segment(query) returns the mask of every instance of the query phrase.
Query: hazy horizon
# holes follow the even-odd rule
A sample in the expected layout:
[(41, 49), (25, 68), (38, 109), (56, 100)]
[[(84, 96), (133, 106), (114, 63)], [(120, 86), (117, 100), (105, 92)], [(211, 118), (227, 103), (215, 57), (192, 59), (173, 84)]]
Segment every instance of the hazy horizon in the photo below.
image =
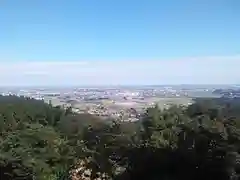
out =
[(240, 84), (151, 84), (153, 85), (145, 84), (140, 84), (138, 85), (50, 85), (46, 86), (32, 85), (23, 85), (15, 86), (17, 85), (8, 86), (4, 86), (0, 85), (0, 89), (3, 88), (61, 88), (59, 89), (64, 88), (142, 88), (140, 87), (144, 88), (149, 87), (149, 88), (168, 87), (172, 87), (191, 88), (209, 88), (207, 87), (216, 88), (240, 88)]
[(121, 60), (109, 61), (105, 60), (93, 61), (54, 61), (42, 62), (44, 61), (34, 62), (21, 61), (15, 62), (2, 62), (0, 68), (0, 84), (3, 86), (60, 86), (97, 86), (136, 85), (143, 85), (180, 84), (240, 84), (240, 75), (239, 71), (240, 63), (240, 56), (230, 56), (226, 57), (211, 57), (189, 58), (166, 60)]

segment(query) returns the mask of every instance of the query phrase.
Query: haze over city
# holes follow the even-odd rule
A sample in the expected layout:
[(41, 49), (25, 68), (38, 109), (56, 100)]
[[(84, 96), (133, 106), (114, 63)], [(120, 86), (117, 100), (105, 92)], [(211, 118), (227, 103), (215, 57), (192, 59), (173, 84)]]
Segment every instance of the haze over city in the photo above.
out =
[(240, 75), (238, 72), (240, 64), (240, 56), (230, 56), (228, 57), (211, 57), (189, 58), (165, 60), (130, 60), (119, 60), (109, 61), (105, 60), (91, 61), (46, 61), (30, 62), (26, 61), (18, 62), (2, 62), (0, 68), (1, 75), (0, 79), (1, 85), (12, 86), (16, 85), (31, 86), (37, 85), (38, 86), (70, 86), (77, 85), (81, 86), (88, 85), (151, 85), (174, 84), (240, 84)]

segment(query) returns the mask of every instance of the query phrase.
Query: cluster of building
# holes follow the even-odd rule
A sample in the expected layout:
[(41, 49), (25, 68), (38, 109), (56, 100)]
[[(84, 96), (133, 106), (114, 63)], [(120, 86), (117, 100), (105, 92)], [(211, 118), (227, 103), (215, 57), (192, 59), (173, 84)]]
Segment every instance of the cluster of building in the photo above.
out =
[[(71, 105), (73, 111), (77, 113), (88, 113), (96, 115), (105, 118), (113, 118), (125, 121), (135, 121), (139, 118), (141, 113), (148, 107), (160, 102), (163, 107), (166, 107), (170, 104), (174, 104), (174, 99), (180, 100), (184, 98), (189, 100), (191, 95), (191, 90), (181, 89), (183, 88), (161, 87), (142, 87), (137, 87), (101, 88), (17, 88), (13, 89), (1, 90), (2, 95), (6, 95), (13, 94), (19, 96), (25, 96), (37, 99), (41, 99), (48, 103), (50, 102), (54, 105), (59, 105), (63, 107), (70, 107)], [(204, 92), (209, 92), (205, 88)]]

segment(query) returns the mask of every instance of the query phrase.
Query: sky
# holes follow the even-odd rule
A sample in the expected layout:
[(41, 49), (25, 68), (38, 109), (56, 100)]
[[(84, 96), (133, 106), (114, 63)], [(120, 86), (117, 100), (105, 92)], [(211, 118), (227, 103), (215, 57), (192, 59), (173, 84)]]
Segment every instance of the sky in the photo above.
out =
[(68, 0), (1, 0), (0, 6), (0, 85), (114, 85), (167, 84), (240, 84), (240, 74), (237, 69), (240, 65), (240, 0), (170, 0), (166, 1), (152, 0)]

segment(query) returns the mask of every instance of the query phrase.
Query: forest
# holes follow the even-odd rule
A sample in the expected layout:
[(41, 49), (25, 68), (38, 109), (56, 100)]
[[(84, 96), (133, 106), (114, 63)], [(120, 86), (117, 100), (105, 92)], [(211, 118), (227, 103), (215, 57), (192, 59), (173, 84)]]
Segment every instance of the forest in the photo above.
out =
[(156, 106), (147, 109), (138, 122), (118, 122), (113, 119), (104, 121), (90, 114), (74, 114), (70, 108), (64, 110), (60, 106), (55, 107), (42, 101), (24, 97), (10, 96), (0, 96), (0, 177), (4, 180), (90, 180), (96, 179), (117, 180), (137, 180), (141, 179), (152, 180), (162, 179), (167, 180), (235, 180), (240, 179), (240, 98), (194, 99), (195, 103), (187, 107), (175, 106), (162, 110)]

